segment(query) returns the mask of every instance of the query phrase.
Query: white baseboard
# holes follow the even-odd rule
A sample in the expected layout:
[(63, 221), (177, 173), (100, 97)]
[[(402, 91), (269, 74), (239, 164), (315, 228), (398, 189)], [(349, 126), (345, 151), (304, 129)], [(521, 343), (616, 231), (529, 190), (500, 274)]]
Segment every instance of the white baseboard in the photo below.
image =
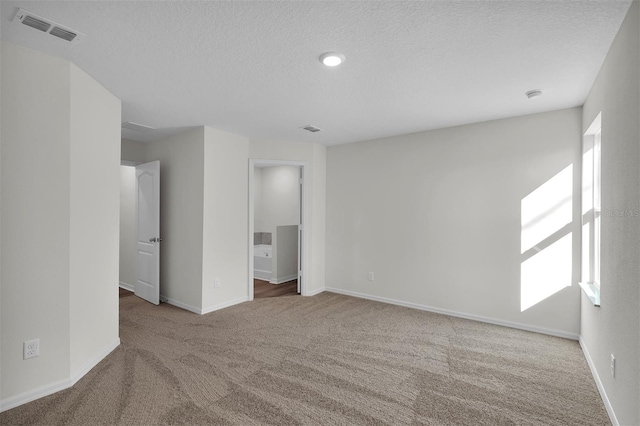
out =
[(325, 289), (326, 288), (322, 287), (321, 288), (308, 291), (303, 291), (302, 294), (304, 296), (314, 296), (321, 293), (325, 291)]
[(75, 384), (118, 346), (120, 345), (120, 339), (116, 338), (105, 350), (88, 362), (85, 365), (69, 378), (54, 382), (50, 384), (39, 387), (5, 399), (0, 401), (0, 412), (8, 410), (24, 404), (71, 387)]
[(202, 314), (206, 314), (222, 309), (239, 304), (245, 302), (249, 301), (249, 298), (246, 296), (239, 298), (226, 302), (225, 302), (218, 304), (205, 308), (202, 310)]
[(201, 309), (170, 298), (160, 295), (160, 301), (161, 301), (188, 311), (198, 314), (202, 314), (202, 310)]
[(35, 400), (68, 388), (72, 386), (70, 379), (62, 379), (64, 380), (57, 381), (20, 394), (4, 399), (0, 401), (0, 413), (16, 407)]
[(254, 269), (254, 278), (262, 280), (266, 280), (268, 281), (270, 280), (272, 275), (271, 271), (260, 270)]
[(604, 404), (608, 414), (611, 421), (614, 426), (619, 426), (620, 424), (617, 419), (615, 413), (607, 395), (594, 363), (592, 359), (585, 343), (581, 335), (579, 338), (579, 342), (587, 362), (589, 366), (596, 385)]
[(120, 345), (120, 338), (118, 337), (98, 355), (86, 363), (76, 372), (71, 374), (71, 385), (74, 385), (92, 369), (100, 362), (105, 358), (115, 349)]
[(280, 284), (288, 282), (294, 280), (298, 278), (298, 275), (296, 274), (287, 276), (284, 277), (278, 278), (275, 280), (269, 280), (270, 284)]
[(197, 314), (202, 315), (206, 314), (225, 308), (241, 303), (248, 301), (248, 297), (246, 296), (226, 302), (225, 302), (201, 309), (178, 301), (173, 299), (168, 298), (164, 296), (160, 296), (161, 301)]
[(574, 340), (578, 340), (579, 335), (575, 333), (571, 333), (563, 331), (550, 329), (519, 323), (481, 316), (454, 311), (408, 302), (356, 292), (334, 288), (326, 287), (325, 290), (327, 291), (380, 302), (432, 312), (471, 320), (519, 329)]
[(135, 292), (135, 290), (134, 286), (125, 282), (121, 281), (119, 281), (119, 287), (132, 292)]

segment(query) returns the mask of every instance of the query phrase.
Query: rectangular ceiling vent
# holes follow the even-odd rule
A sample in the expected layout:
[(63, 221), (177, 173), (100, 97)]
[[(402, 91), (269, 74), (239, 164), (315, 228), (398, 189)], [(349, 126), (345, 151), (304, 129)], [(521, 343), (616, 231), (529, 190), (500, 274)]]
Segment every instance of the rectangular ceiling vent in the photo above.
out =
[(302, 129), (307, 130), (307, 131), (315, 133), (316, 132), (320, 132), (321, 130), (321, 129), (311, 125), (305, 125), (307, 126), (303, 126)]
[(18, 21), (25, 25), (38, 30), (67, 41), (72, 42), (77, 41), (85, 35), (79, 32), (32, 13), (20, 8), (12, 21)]
[(130, 122), (125, 122), (121, 124), (121, 128), (142, 132), (147, 132), (151, 131), (156, 130), (155, 128), (148, 126), (136, 123)]

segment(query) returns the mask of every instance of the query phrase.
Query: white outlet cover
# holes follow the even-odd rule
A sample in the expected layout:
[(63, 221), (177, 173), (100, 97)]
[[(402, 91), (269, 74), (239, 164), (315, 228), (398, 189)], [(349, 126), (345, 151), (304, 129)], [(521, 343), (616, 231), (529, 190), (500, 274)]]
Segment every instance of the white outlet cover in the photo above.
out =
[(39, 356), (40, 355), (39, 350), (39, 339), (32, 339), (34, 340), (25, 341), (23, 344), (23, 359), (27, 359)]

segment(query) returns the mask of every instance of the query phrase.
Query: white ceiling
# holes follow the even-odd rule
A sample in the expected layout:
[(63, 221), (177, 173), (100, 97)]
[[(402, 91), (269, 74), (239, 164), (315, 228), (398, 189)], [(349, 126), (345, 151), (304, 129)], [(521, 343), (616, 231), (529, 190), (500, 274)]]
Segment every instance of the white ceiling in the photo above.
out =
[[(573, 0), (541, 1), (224, 1), (1, 1), (0, 20), (2, 39), (73, 61), (123, 101), (122, 119), (159, 128), (149, 133), (124, 130), (123, 137), (149, 142), (188, 127), (204, 125), (253, 138), (311, 141), (332, 145), (577, 106), (581, 106), (632, 1), (628, 0), (577, 1)], [(12, 21), (19, 7), (86, 34), (79, 43), (69, 43)], [(335, 69), (321, 65), (317, 56), (333, 49), (346, 55), (345, 63)], [(529, 101), (523, 93), (531, 89), (543, 89), (544, 95)], [(299, 129), (308, 123), (324, 130), (315, 134)]]

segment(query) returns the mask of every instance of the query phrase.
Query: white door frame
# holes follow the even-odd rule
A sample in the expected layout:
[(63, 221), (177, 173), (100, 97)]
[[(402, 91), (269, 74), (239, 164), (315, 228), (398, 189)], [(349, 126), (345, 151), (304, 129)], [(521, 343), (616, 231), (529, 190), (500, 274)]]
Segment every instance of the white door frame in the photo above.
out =
[(302, 251), (302, 255), (299, 259), (299, 268), (302, 272), (300, 292), (301, 296), (306, 296), (309, 276), (308, 259), (309, 248), (307, 234), (308, 236), (308, 219), (306, 206), (306, 202), (308, 187), (307, 163), (299, 161), (267, 160), (262, 159), (249, 159), (249, 198), (248, 203), (249, 207), (248, 222), (249, 220), (248, 256), (249, 260), (248, 265), (248, 301), (254, 300), (254, 167), (259, 166), (265, 167), (272, 166), (289, 166), (300, 167), (302, 170), (302, 192), (299, 204), (302, 221), (301, 225), (302, 233), (302, 239), (301, 243)]

